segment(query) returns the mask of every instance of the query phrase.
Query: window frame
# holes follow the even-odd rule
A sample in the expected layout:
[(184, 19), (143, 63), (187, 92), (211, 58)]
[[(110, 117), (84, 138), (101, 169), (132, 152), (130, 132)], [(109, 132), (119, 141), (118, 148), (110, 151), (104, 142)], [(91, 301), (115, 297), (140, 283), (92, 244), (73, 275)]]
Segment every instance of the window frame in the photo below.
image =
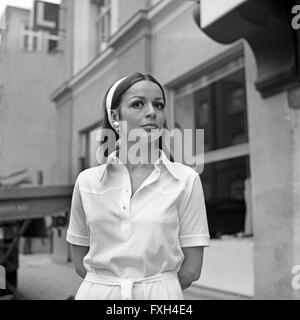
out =
[[(233, 74), (238, 71), (245, 70), (245, 64), (243, 55), (242, 55), (226, 63), (221, 64), (221, 67), (217, 68), (210, 72), (202, 72), (198, 76), (196, 81), (185, 81), (186, 84), (183, 86), (178, 85), (176, 88), (171, 88), (169, 92), (169, 96), (171, 101), (171, 119), (173, 128), (175, 127), (176, 117), (176, 99), (178, 99), (188, 95), (193, 94), (198, 90), (206, 88), (214, 83), (223, 79)], [(227, 160), (238, 158), (244, 156), (250, 156), (249, 141), (247, 142), (234, 145), (205, 152), (204, 157), (204, 164), (214, 163)], [(176, 94), (177, 90), (181, 90), (181, 94)], [(247, 106), (246, 102), (246, 111), (248, 116)], [(249, 131), (249, 128), (246, 129)]]
[[(103, 120), (98, 121), (92, 125), (84, 129), (79, 132), (79, 138), (80, 144), (79, 159), (81, 170), (91, 168), (91, 160), (92, 160), (90, 156), (91, 154), (91, 150), (90, 146), (92, 142), (96, 145), (97, 141), (91, 141), (91, 133), (96, 130), (100, 130), (103, 122)], [(95, 149), (97, 152), (97, 145)]]
[[(62, 39), (61, 37), (57, 35), (53, 35), (47, 32), (45, 36), (45, 39), (47, 43), (46, 46), (46, 52), (52, 54), (50, 53), (54, 53), (57, 52), (59, 47), (59, 43)], [(55, 49), (50, 51), (50, 41), (52, 41), (50, 40), (58, 42), (57, 43), (56, 47)]]
[[(175, 127), (176, 119), (176, 98), (181, 98), (190, 94), (193, 94), (199, 90), (208, 87), (214, 83), (223, 79), (243, 69), (246, 75), (246, 68), (244, 58), (244, 54), (234, 59), (232, 57), (228, 64), (226, 69), (225, 61), (221, 62), (221, 68), (215, 68), (210, 72), (212, 66), (204, 71), (198, 73), (199, 77), (195, 78), (195, 74), (190, 78), (199, 80), (202, 76), (202, 80), (206, 77), (206, 81), (202, 81), (200, 86), (201, 81), (199, 81), (199, 85), (192, 86), (190, 81), (183, 81), (180, 83), (185, 83), (185, 86), (178, 85), (169, 89), (169, 97), (171, 101), (171, 112), (170, 117), (173, 128)], [(248, 157), (249, 165), (249, 177), (244, 182), (251, 181), (251, 175), (249, 137), (249, 122), (246, 128), (247, 132), (248, 140), (247, 142), (207, 151), (204, 154), (204, 164), (216, 164), (223, 161), (232, 160), (243, 157)], [(244, 230), (243, 232), (245, 236), (253, 237), (254, 235), (253, 225), (248, 221), (252, 221), (252, 215), (251, 192), (248, 187), (244, 192), (245, 200), (244, 198), (246, 208), (245, 215)], [(244, 86), (246, 94), (245, 98), (246, 102), (247, 123), (249, 121), (248, 114), (248, 103), (246, 83), (246, 79), (245, 78)], [(176, 95), (177, 88), (183, 88), (184, 86), (186, 90), (184, 95)], [(196, 126), (196, 122), (194, 117), (194, 126)], [(214, 76), (208, 77), (214, 73)], [(194, 113), (195, 115), (195, 108)]]
[[(42, 30), (36, 31), (34, 31), (27, 27), (27, 30), (25, 25), (23, 25), (21, 31), (21, 49), (27, 52), (34, 52), (39, 53), (37, 52), (42, 52), (43, 47), (42, 42), (43, 44), (43, 34)], [(34, 38), (38, 39), (37, 40), (37, 46), (35, 50), (33, 46), (34, 42)], [(29, 46), (25, 47), (25, 36), (29, 37), (28, 38), (28, 45)]]
[[(95, 17), (94, 25), (96, 30), (97, 46), (97, 51), (100, 52), (104, 51), (107, 48), (109, 39), (112, 34), (112, 6), (113, 8), (112, 0), (96, 0), (92, 0), (92, 2), (97, 10), (96, 19)], [(103, 23), (105, 30), (102, 30), (102, 26), (100, 25)], [(104, 5), (100, 5), (102, 1), (104, 2)]]

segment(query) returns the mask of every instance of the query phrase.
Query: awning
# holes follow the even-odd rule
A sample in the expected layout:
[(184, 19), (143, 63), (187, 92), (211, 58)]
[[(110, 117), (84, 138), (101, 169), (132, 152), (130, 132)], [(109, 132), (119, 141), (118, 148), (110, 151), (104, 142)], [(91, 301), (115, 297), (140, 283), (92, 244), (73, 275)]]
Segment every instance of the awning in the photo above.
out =
[(195, 21), (205, 34), (217, 42), (224, 44), (229, 44), (243, 38), (248, 42), (253, 51), (256, 58), (258, 71), (257, 80), (255, 84), (258, 91), (265, 97), (287, 90), (300, 84), (299, 79), (299, 33), (293, 29), (291, 24), (292, 18), (292, 2), (283, 0), (201, 0), (201, 4), (199, 4), (194, 13)]

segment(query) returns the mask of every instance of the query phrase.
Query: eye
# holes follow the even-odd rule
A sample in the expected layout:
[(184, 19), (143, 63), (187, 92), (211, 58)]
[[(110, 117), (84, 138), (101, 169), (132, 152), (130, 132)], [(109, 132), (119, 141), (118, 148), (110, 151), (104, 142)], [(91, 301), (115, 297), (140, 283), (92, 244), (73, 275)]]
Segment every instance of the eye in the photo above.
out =
[(140, 100), (136, 100), (138, 101), (135, 101), (130, 105), (134, 108), (139, 109), (143, 106), (143, 102)]
[(154, 102), (154, 106), (159, 109), (164, 109), (165, 106), (164, 103), (160, 102), (156, 102), (155, 104)]

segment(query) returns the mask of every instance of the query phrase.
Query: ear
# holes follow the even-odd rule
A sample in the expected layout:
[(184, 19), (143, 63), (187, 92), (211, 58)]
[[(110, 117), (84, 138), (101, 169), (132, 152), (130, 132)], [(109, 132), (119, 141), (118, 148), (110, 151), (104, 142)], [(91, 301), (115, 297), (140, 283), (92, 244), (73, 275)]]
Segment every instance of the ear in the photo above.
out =
[(118, 123), (119, 119), (119, 114), (118, 110), (114, 109), (115, 110), (111, 110), (111, 114), (112, 118), (113, 121), (117, 121)]

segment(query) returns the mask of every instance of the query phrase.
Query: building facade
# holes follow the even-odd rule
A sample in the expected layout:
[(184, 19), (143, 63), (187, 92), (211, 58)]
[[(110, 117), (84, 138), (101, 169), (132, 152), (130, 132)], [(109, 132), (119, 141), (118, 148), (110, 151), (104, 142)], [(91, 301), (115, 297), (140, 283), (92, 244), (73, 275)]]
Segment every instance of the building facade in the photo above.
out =
[[(79, 172), (88, 167), (95, 166), (96, 135), (102, 120), (102, 101), (108, 86), (120, 78), (136, 71), (153, 75), (165, 86), (167, 97), (167, 119), (169, 128), (205, 129), (205, 166), (201, 178), (204, 187), (212, 245), (206, 250), (203, 271), (200, 279), (194, 286), (223, 291), (251, 298), (295, 298), (300, 293), (291, 287), (292, 267), (296, 262), (295, 239), (287, 238), (289, 229), (282, 228), (289, 221), (288, 228), (293, 227), (293, 236), (300, 235), (296, 223), (299, 219), (299, 197), (295, 195), (293, 208), (286, 206), (291, 204), (288, 197), (297, 189), (286, 191), (282, 186), (291, 184), (286, 169), (287, 141), (291, 147), (288, 127), (291, 117), (287, 94), (282, 93), (266, 101), (255, 88), (257, 66), (253, 52), (247, 42), (241, 40), (225, 45), (210, 39), (194, 22), (194, 10), (197, 5), (194, 1), (150, 0), (73, 0), (62, 0), (65, 50), (60, 62), (68, 70), (62, 83), (52, 94), (51, 98), (56, 104), (58, 137), (57, 142), (56, 183), (61, 184), (74, 183)], [(299, 154), (299, 142), (295, 135), (294, 155)], [(271, 242), (278, 236), (282, 241), (276, 245)], [(299, 171), (298, 165), (294, 162), (293, 174)], [(271, 197), (268, 202), (262, 201), (266, 195)], [(280, 267), (279, 276), (275, 266)]]
[(62, 76), (58, 64), (59, 53), (57, 36), (51, 34), (33, 25), (33, 11), (16, 7), (8, 6), (4, 12), (6, 24), (5, 29), (1, 30), (0, 59), (0, 162), (0, 184), (6, 185), (39, 184), (54, 184), (54, 179), (56, 152), (55, 126), (56, 120), (56, 113), (52, 103), (49, 98), (50, 94), (61, 81)]

